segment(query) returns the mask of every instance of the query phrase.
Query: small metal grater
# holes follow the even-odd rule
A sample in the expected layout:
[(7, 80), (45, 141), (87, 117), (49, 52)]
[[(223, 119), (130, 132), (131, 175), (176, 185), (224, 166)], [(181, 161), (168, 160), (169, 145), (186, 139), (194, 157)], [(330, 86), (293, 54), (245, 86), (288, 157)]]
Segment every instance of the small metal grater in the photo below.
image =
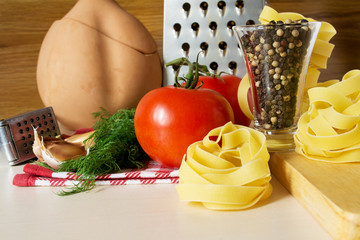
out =
[[(181, 57), (188, 57), (190, 61), (195, 61), (198, 53), (203, 50), (205, 54), (200, 54), (199, 59), (199, 63), (207, 66), (212, 73), (219, 73), (222, 71), (242, 77), (246, 74), (246, 66), (242, 57), (242, 53), (233, 32), (232, 27), (236, 25), (242, 25), (258, 23), (259, 16), (263, 8), (267, 1), (261, 0), (164, 0), (164, 7), (163, 47), (163, 59), (165, 63)], [(175, 69), (169, 67), (164, 70), (164, 86), (174, 84)], [(188, 70), (184, 67), (180, 72), (180, 76)]]
[(32, 146), (34, 141), (33, 127), (37, 128), (39, 135), (46, 137), (55, 137), (61, 134), (52, 107), (47, 107), (45, 108), (22, 114), (5, 120), (0, 120), (0, 160), (7, 160), (10, 165), (15, 165), (31, 159), (35, 157), (32, 150)]

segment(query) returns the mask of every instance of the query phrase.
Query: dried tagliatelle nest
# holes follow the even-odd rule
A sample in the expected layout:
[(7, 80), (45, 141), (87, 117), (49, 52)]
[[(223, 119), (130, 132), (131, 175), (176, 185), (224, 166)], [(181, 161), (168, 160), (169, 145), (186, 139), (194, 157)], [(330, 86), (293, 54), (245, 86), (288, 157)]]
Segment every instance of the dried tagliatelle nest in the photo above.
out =
[(79, 156), (83, 156), (87, 155), (91, 142), (86, 142), (86, 144), (83, 142), (94, 132), (89, 132), (82, 134), (78, 134), (65, 139), (49, 137), (45, 137), (39, 136), (36, 128), (34, 128), (34, 137), (33, 152), (38, 159), (38, 161), (45, 163), (51, 167), (55, 169), (59, 169), (62, 162), (75, 158)]
[(360, 150), (360, 70), (356, 69), (346, 73), (343, 77), (341, 81), (331, 80), (323, 83), (317, 87), (312, 88), (308, 91), (309, 99), (309, 109), (301, 117), (298, 124), (298, 129), (295, 134), (296, 152), (304, 156), (309, 159), (314, 160), (334, 163), (359, 162)]
[(268, 163), (270, 157), (266, 145), (265, 135), (253, 129), (239, 125), (235, 125), (230, 122), (223, 126), (212, 130), (208, 134), (203, 140), (190, 145), (179, 170), (180, 184), (176, 187), (181, 200), (193, 202), (200, 202), (207, 208), (215, 210), (236, 210), (245, 209), (253, 206), (260, 201), (268, 198), (272, 192), (272, 187), (270, 183), (271, 177), (270, 171)]

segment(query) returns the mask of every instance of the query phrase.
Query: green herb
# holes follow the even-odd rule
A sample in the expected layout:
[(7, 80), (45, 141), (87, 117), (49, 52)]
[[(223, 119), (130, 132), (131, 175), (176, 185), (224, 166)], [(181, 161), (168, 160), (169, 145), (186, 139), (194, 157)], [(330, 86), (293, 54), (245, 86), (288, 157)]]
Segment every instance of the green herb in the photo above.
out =
[(90, 190), (95, 186), (95, 176), (113, 173), (125, 168), (139, 168), (144, 166), (144, 162), (147, 158), (145, 153), (142, 149), (137, 140), (134, 127), (134, 119), (135, 109), (127, 110), (120, 110), (112, 116), (104, 109), (93, 115), (99, 119), (94, 127), (95, 131), (86, 141), (93, 141), (93, 146), (91, 147), (88, 155), (67, 161), (61, 164), (61, 168), (57, 171), (63, 171), (74, 172), (78, 175), (81, 175), (79, 179), (79, 183), (69, 191), (61, 191), (58, 195), (67, 195)]
[(43, 162), (36, 160), (31, 163), (45, 168), (49, 169), (53, 171), (57, 171), (55, 169), (51, 167), (47, 164)]

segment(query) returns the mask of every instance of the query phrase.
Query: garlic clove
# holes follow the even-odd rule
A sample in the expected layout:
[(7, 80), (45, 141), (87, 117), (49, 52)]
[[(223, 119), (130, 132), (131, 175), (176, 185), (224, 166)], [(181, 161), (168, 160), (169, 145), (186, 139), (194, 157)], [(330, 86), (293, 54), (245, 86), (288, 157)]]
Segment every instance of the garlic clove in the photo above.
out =
[(42, 151), (45, 149), (37, 132), (37, 130), (34, 126), (33, 128), (34, 134), (34, 142), (32, 148), (34, 154), (38, 159), (39, 161), (43, 161)]
[(59, 169), (62, 162), (72, 159), (78, 156), (84, 156), (88, 153), (84, 146), (79, 145), (79, 143), (70, 143), (58, 138), (46, 137), (40, 137), (38, 134), (36, 129), (34, 127), (34, 138), (33, 151), (38, 160), (47, 164), (51, 167), (55, 169)]

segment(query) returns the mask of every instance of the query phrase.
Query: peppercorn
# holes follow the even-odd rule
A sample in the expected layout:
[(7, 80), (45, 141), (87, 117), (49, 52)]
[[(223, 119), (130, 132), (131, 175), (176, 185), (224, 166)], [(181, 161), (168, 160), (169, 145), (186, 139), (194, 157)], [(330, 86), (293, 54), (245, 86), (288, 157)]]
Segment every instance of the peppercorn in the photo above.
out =
[(286, 96), (284, 96), (284, 101), (286, 102), (290, 101), (291, 97), (288, 95)]
[(292, 31), (292, 36), (294, 37), (298, 37), (299, 35), (299, 31), (295, 29)]
[(271, 45), (267, 43), (266, 42), (263, 46), (263, 47), (265, 50), (269, 50), (271, 47)]
[(276, 48), (280, 47), (280, 43), (276, 41), (271, 45), (275, 48)]
[(276, 32), (277, 35), (279, 36), (283, 36), (284, 32), (282, 29), (278, 29)]
[(270, 119), (273, 124), (275, 124), (277, 121), (277, 117), (271, 117)]
[(273, 67), (277, 67), (279, 64), (279, 62), (275, 60), (275, 61), (272, 62), (272, 65)]

